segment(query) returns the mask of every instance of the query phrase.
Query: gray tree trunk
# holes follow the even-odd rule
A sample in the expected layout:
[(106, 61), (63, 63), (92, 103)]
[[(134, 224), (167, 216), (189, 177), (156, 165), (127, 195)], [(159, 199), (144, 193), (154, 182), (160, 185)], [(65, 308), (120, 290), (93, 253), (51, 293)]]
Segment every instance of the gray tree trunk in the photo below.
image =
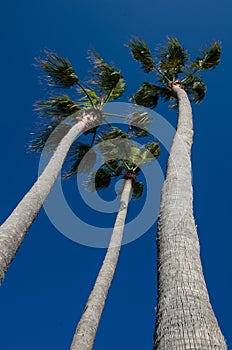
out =
[(91, 126), (91, 127), (95, 125), (96, 121), (101, 121), (102, 115), (99, 110), (92, 109), (92, 110), (81, 111), (76, 118), (76, 123), (67, 133), (62, 139), (57, 148), (54, 154), (46, 167), (35, 183), (4, 223), (0, 226), (0, 283), (1, 283), (8, 268), (23, 240), (28, 230), (38, 214), (50, 191), (61, 169), (69, 149), (72, 144), (79, 134)]
[(191, 162), (190, 158), (193, 135), (192, 112), (189, 100), (185, 91), (177, 86), (173, 88), (179, 103), (179, 115), (176, 135), (175, 135), (168, 162), (166, 178), (162, 190), (161, 205), (159, 217), (157, 242), (158, 250), (158, 302), (154, 340), (154, 350), (177, 350), (192, 349), (197, 350), (226, 349), (227, 347), (210, 303), (201, 265), (199, 242), (193, 215), (193, 195), (191, 173)]
[(98, 274), (95, 284), (86, 304), (86, 307), (78, 324), (76, 330), (71, 346), (70, 350), (92, 350), (97, 330), (108, 293), (116, 268), (122, 240), (127, 211), (132, 185), (132, 180), (130, 179), (125, 180), (123, 191), (121, 196), (120, 205), (116, 220), (107, 252), (101, 268)]

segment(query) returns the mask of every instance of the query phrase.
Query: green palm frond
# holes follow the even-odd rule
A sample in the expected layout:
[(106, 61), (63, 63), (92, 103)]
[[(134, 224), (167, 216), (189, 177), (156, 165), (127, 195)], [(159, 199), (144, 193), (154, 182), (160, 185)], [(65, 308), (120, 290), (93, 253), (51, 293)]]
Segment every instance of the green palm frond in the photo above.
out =
[(139, 128), (146, 128), (152, 123), (152, 119), (153, 118), (149, 117), (148, 112), (140, 112), (142, 113), (137, 112), (133, 112), (130, 119), (130, 125), (134, 125), (138, 127)]
[(134, 167), (138, 165), (142, 164), (142, 153), (140, 147), (137, 146), (132, 144), (130, 147), (128, 154), (128, 159), (127, 157), (126, 161), (130, 168), (131, 167), (133, 166)]
[(79, 99), (81, 107), (90, 107), (90, 109), (93, 105), (95, 106), (99, 104), (100, 100), (100, 98), (99, 98), (94, 90), (89, 88), (83, 88), (85, 89), (79, 87), (78, 90), (79, 95), (81, 95), (80, 99)]
[(117, 137), (119, 138), (104, 140), (103, 142), (99, 142), (97, 146), (100, 151), (103, 158), (106, 161), (110, 159), (130, 159), (130, 149), (132, 142), (131, 140), (125, 138)]
[(117, 99), (124, 93), (126, 87), (126, 83), (124, 78), (121, 76), (120, 76), (117, 83), (116, 83), (114, 87), (109, 93), (109, 94), (108, 98), (106, 102)]
[(196, 103), (200, 103), (204, 98), (206, 94), (207, 88), (203, 81), (201, 77), (195, 73), (188, 70), (187, 73), (186, 77), (183, 81), (183, 86), (185, 90), (189, 96), (192, 101)]
[[(104, 137), (98, 138), (98, 148), (105, 162), (108, 162), (108, 160), (115, 160), (119, 161), (123, 160), (124, 168), (126, 165), (127, 169), (132, 168), (136, 166), (135, 162), (138, 158), (138, 155), (140, 155), (140, 151), (138, 147), (133, 145), (132, 139), (128, 139), (128, 134), (125, 133), (118, 129), (116, 129)], [(115, 136), (118, 134), (120, 136)]]
[(183, 69), (183, 68), (189, 57), (185, 49), (182, 47), (177, 38), (169, 38), (168, 36), (167, 43), (165, 46), (161, 47), (158, 53), (159, 63), (159, 67), (162, 72), (171, 80), (173, 80), (177, 79), (178, 75), (178, 74), (182, 73)]
[(148, 49), (146, 42), (143, 40), (138, 38), (134, 38), (136, 39), (131, 40), (127, 46), (130, 49), (133, 56), (135, 60), (141, 63), (141, 66), (144, 71), (144, 72), (148, 73), (153, 71), (155, 70), (155, 66), (154, 61), (151, 55), (149, 48)]
[(144, 188), (144, 186), (142, 182), (135, 182), (132, 187), (132, 199), (138, 199), (142, 196)]
[(140, 148), (137, 146), (132, 146), (130, 150), (130, 161), (132, 161), (137, 167), (141, 167), (142, 164), (153, 161), (160, 155), (160, 150), (159, 143), (155, 142), (154, 142), (147, 144)]
[(204, 98), (206, 94), (207, 88), (206, 86), (201, 79), (199, 80), (194, 82), (192, 88), (192, 101), (196, 103), (200, 103)]
[(46, 100), (39, 101), (35, 103), (35, 110), (39, 112), (41, 115), (46, 116), (50, 116), (59, 118), (62, 117), (67, 117), (80, 110), (81, 108), (78, 104), (74, 103), (74, 101), (67, 95), (64, 95), (56, 97)]
[(47, 76), (48, 82), (51, 85), (61, 88), (68, 88), (72, 86), (77, 83), (78, 83), (78, 78), (70, 62), (67, 58), (64, 58), (55, 53), (49, 52), (45, 52), (47, 58), (39, 60), (41, 66), (44, 70)]
[(69, 130), (71, 126), (65, 123), (60, 124), (62, 118), (56, 118), (56, 119), (52, 121), (48, 124), (43, 126), (42, 130), (41, 128), (37, 133), (34, 133), (35, 137), (31, 140), (29, 146), (29, 150), (32, 152), (41, 152), (46, 149), (46, 152), (52, 152), (55, 150), (59, 143)]
[(117, 137), (112, 139), (107, 139), (98, 143), (98, 147), (101, 153), (104, 162), (103, 166), (96, 171), (90, 174), (88, 181), (86, 183), (88, 190), (92, 191), (96, 190), (105, 188), (109, 186), (112, 178), (113, 177), (123, 176), (124, 179), (132, 179), (133, 186), (135, 186), (133, 190), (133, 198), (139, 198), (142, 194), (143, 188), (143, 184), (139, 183), (135, 184), (137, 175), (141, 168), (141, 165), (146, 162), (150, 162), (154, 160), (159, 156), (160, 152), (159, 143), (153, 142), (143, 146), (135, 145), (130, 139)]
[(130, 136), (138, 138), (146, 137), (149, 133), (149, 131), (143, 128), (141, 128), (137, 127), (133, 125), (131, 126), (130, 127), (129, 132)]
[[(189, 60), (189, 56), (187, 52), (180, 43), (176, 37), (172, 38), (168, 37), (166, 45), (160, 47), (154, 62), (146, 44), (143, 40), (137, 39), (131, 41), (129, 46), (135, 59), (142, 63), (143, 69), (147, 72), (154, 70), (158, 72), (157, 80), (160, 85), (156, 85), (149, 82), (144, 82), (132, 98), (135, 103), (142, 106), (153, 109), (157, 106), (160, 97), (165, 101), (171, 101), (169, 107), (173, 109), (178, 107), (178, 102), (173, 90), (171, 83), (180, 82), (183, 88), (189, 96), (191, 101), (198, 103), (204, 99), (207, 89), (201, 78), (197, 73), (207, 69), (213, 69), (219, 64), (221, 55), (221, 44), (217, 42), (212, 43), (209, 48), (207, 47), (201, 51), (202, 54), (193, 62)], [(134, 129), (134, 135), (143, 137), (144, 133)]]
[[(118, 154), (125, 155), (126, 150), (127, 148), (127, 143), (125, 143), (125, 139), (129, 139), (129, 135), (121, 130), (117, 128), (115, 128), (110, 132), (101, 132), (97, 139), (98, 146), (97, 144), (97, 146), (101, 153), (103, 157), (107, 159), (112, 158), (118, 158)], [(129, 144), (132, 140), (128, 140)]]
[(88, 191), (93, 192), (93, 191), (102, 189), (106, 188), (110, 185), (111, 179), (111, 173), (103, 166), (96, 171), (91, 173), (89, 176), (88, 180), (86, 181), (85, 185)]
[(79, 142), (75, 142), (72, 146), (72, 147), (69, 153), (71, 166), (68, 172), (65, 173), (64, 177), (66, 178), (70, 177), (78, 172), (83, 174), (85, 173), (89, 173), (93, 167), (96, 161), (96, 154), (93, 149), (89, 145)]
[[(149, 161), (152, 160), (157, 159), (160, 154), (161, 150), (160, 149), (159, 143), (157, 142), (154, 142), (150, 143), (145, 145), (145, 146), (147, 150), (152, 156), (152, 157), (150, 157), (149, 153), (148, 156)], [(151, 159), (149, 158), (153, 158)]]
[[(35, 110), (39, 112), (41, 116), (53, 118), (46, 123), (43, 123), (42, 127), (39, 131), (34, 133), (34, 139), (32, 139), (29, 146), (29, 150), (33, 152), (42, 152), (46, 143), (46, 151), (51, 152), (55, 150), (58, 144), (69, 129), (71, 127), (67, 125), (69, 124), (62, 123), (62, 126), (58, 128), (59, 124), (67, 118), (76, 112), (80, 110), (80, 106), (72, 101), (67, 95), (63, 95), (46, 100), (39, 101), (35, 103)], [(52, 137), (50, 138), (51, 133)], [(56, 128), (58, 129), (55, 131)]]
[(123, 163), (117, 159), (112, 159), (108, 160), (105, 164), (106, 166), (109, 170), (111, 172), (112, 176), (116, 177), (122, 175), (123, 171)]
[(129, 131), (132, 136), (139, 137), (144, 137), (148, 135), (149, 133), (148, 127), (151, 123), (152, 121), (147, 112), (141, 112), (143, 113), (135, 112), (131, 114), (130, 121)]
[(148, 82), (144, 82), (137, 92), (133, 97), (134, 102), (139, 105), (149, 108), (153, 109), (154, 108), (157, 106), (161, 88), (159, 86), (152, 84)]
[(100, 91), (106, 93), (107, 102), (118, 98), (122, 95), (125, 90), (126, 84), (124, 79), (121, 74), (119, 70), (117, 70), (112, 66), (108, 64), (95, 52), (91, 56), (92, 62), (94, 67), (93, 74), (94, 78), (91, 82), (99, 87)]
[(215, 42), (211, 44), (209, 48), (206, 47), (206, 48), (202, 50), (202, 55), (197, 57), (196, 61), (192, 63), (192, 67), (197, 69), (198, 70), (202, 70), (213, 69), (220, 63), (221, 51), (221, 45), (219, 42)]
[(112, 128), (114, 129), (109, 132), (103, 132), (105, 131), (100, 132), (99, 136), (97, 140), (100, 142), (108, 140), (112, 140), (118, 138), (127, 138), (129, 137), (127, 133), (123, 132), (122, 130), (117, 128)]
[[(127, 138), (127, 133), (126, 136), (123, 140), (123, 137), (118, 137), (110, 139), (106, 137), (105, 139), (101, 138), (98, 144), (98, 149), (100, 150), (101, 154), (105, 160), (112, 159), (122, 160), (127, 169), (135, 169), (139, 167), (145, 162), (149, 162), (155, 159), (159, 156), (160, 152), (160, 148), (158, 143), (156, 142), (149, 143), (145, 146), (140, 147), (140, 146), (133, 144), (132, 140)], [(123, 133), (121, 134), (124, 136), (126, 135)]]

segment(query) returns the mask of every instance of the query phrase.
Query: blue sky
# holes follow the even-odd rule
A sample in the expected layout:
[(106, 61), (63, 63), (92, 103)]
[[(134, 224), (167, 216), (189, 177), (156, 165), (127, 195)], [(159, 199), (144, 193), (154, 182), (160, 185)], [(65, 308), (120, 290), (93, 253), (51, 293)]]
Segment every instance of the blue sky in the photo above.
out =
[[(231, 300), (231, 179), (232, 175), (231, 156), (230, 78), (231, 38), (231, 5), (228, 0), (221, 0), (221, 4), (197, 0), (191, 4), (181, 0), (169, 3), (160, 0), (139, 2), (130, 0), (114, 2), (104, 1), (25, 1), (18, 2), (14, 1), (2, 3), (0, 24), (1, 42), (1, 133), (0, 142), (2, 171), (0, 172), (1, 216), (2, 222), (34, 182), (38, 172), (39, 156), (27, 152), (26, 146), (30, 139), (30, 132), (34, 129), (37, 117), (33, 109), (33, 102), (47, 96), (47, 88), (39, 83), (37, 69), (33, 66), (35, 57), (44, 49), (51, 49), (69, 58), (84, 80), (89, 66), (86, 60), (87, 51), (94, 48), (109, 62), (114, 62), (121, 70), (127, 81), (128, 88), (124, 96), (125, 102), (135, 92), (144, 76), (139, 70), (138, 64), (133, 62), (124, 44), (133, 36), (144, 37), (152, 50), (168, 36), (177, 36), (193, 56), (201, 46), (214, 40), (221, 40), (223, 47), (222, 62), (216, 70), (204, 76), (208, 87), (207, 96), (202, 104), (193, 108), (195, 132), (193, 151), (193, 174), (195, 218), (198, 225), (204, 271), (212, 304), (228, 344), (232, 347), (231, 318), (232, 307)], [(87, 247), (70, 241), (56, 230), (42, 210), (32, 227), (14, 261), (0, 290), (0, 308), (1, 346), (3, 350), (22, 349), (68, 349), (76, 326), (106, 250)], [(153, 329), (155, 319), (154, 308), (156, 304), (156, 271), (155, 226), (143, 236), (130, 244), (123, 246), (114, 280), (107, 301), (98, 332), (94, 349), (151, 349)], [(167, 106), (160, 103), (156, 111), (164, 116), (175, 126), (176, 113), (167, 110)], [(67, 186), (66, 196), (75, 202), (75, 181), (71, 180)]]

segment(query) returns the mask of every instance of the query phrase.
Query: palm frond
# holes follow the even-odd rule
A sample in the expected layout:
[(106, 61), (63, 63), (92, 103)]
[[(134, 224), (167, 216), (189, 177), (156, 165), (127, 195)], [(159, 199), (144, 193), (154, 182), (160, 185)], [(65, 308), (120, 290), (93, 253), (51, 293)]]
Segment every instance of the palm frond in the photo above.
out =
[(149, 108), (153, 109), (154, 108), (157, 106), (160, 92), (160, 87), (156, 85), (152, 84), (148, 82), (144, 82), (137, 92), (133, 97), (134, 102), (139, 105)]
[(192, 87), (192, 101), (196, 103), (200, 103), (204, 98), (206, 94), (207, 88), (205, 84), (204, 84), (202, 80), (198, 80), (200, 81), (195, 81)]
[[(112, 159), (117, 158), (119, 158), (119, 154), (124, 155), (125, 155), (126, 150), (127, 146), (127, 142), (125, 145), (125, 139), (128, 139), (129, 135), (121, 130), (117, 128), (115, 128), (110, 132), (100, 132), (99, 137), (98, 135), (97, 141), (98, 145), (97, 146), (101, 153), (103, 157), (103, 158), (107, 159), (112, 158)], [(128, 142), (132, 142), (129, 139)]]
[(112, 140), (118, 138), (127, 138), (129, 137), (128, 134), (117, 128), (112, 128), (114, 129), (109, 132), (103, 132), (105, 131), (100, 132), (99, 136), (97, 140), (99, 142), (110, 140)]
[(183, 68), (189, 57), (185, 49), (182, 47), (177, 38), (172, 38), (168, 37), (167, 39), (167, 43), (165, 46), (161, 47), (158, 53), (159, 63), (159, 67), (162, 72), (171, 80), (176, 80), (178, 76), (178, 74), (182, 73), (183, 69)]
[(97, 146), (100, 151), (102, 156), (105, 161), (107, 161), (110, 159), (130, 159), (130, 147), (132, 143), (132, 141), (128, 139), (119, 137), (118, 138), (105, 140), (103, 142), (99, 142)]
[(132, 199), (138, 199), (142, 196), (144, 188), (144, 186), (142, 182), (135, 182), (132, 186)]
[(40, 64), (46, 73), (49, 85), (51, 85), (60, 88), (68, 88), (72, 86), (77, 83), (78, 83), (78, 78), (69, 60), (60, 56), (56, 53), (49, 52), (45, 52), (47, 58), (43, 59), (39, 59)]
[[(153, 160), (157, 158), (160, 154), (161, 150), (160, 149), (159, 143), (157, 142), (153, 142), (151, 143), (145, 145), (145, 146), (147, 150), (152, 156), (151, 158), (149, 154), (148, 153), (148, 158), (149, 160)], [(154, 159), (149, 159), (152, 158)]]
[(30, 142), (29, 146), (29, 150), (32, 152), (41, 152), (44, 150), (47, 152), (53, 152), (56, 148), (62, 139), (66, 134), (69, 130), (71, 126), (65, 123), (60, 124), (61, 120), (61, 119), (57, 118), (46, 125), (44, 125), (38, 132), (34, 133), (35, 137)]
[(140, 148), (136, 146), (131, 147), (130, 153), (131, 153), (130, 159), (137, 167), (141, 167), (142, 164), (153, 161), (160, 155), (160, 150), (159, 143), (155, 142), (153, 142), (148, 144), (147, 144), (143, 147)]
[(122, 175), (123, 169), (123, 164), (120, 160), (116, 159), (112, 159), (108, 160), (105, 164), (106, 166), (112, 174), (112, 176), (116, 177)]
[(207, 88), (202, 79), (199, 75), (193, 72), (190, 71), (192, 70), (188, 70), (187, 73), (186, 77), (183, 81), (183, 86), (185, 90), (189, 96), (192, 101), (196, 103), (200, 103), (204, 98), (206, 94)]
[(103, 166), (96, 171), (91, 173), (89, 176), (89, 177), (85, 184), (86, 188), (91, 192), (102, 189), (106, 188), (110, 185), (111, 179), (111, 173), (106, 169)]
[(130, 125), (137, 126), (135, 127), (142, 128), (147, 128), (152, 122), (152, 120), (150, 116), (149, 118), (148, 112), (143, 112), (141, 113), (137, 112), (133, 112), (130, 118)]
[(106, 102), (117, 99), (124, 93), (126, 87), (126, 83), (124, 78), (122, 77), (123, 76), (119, 77), (118, 81), (109, 93), (109, 94), (108, 98)]
[(56, 97), (46, 100), (42, 100), (35, 103), (35, 110), (39, 112), (41, 116), (50, 116), (60, 118), (69, 116), (78, 111), (82, 108), (72, 100), (71, 99), (68, 95), (63, 95), (61, 96)]
[(79, 100), (82, 107), (90, 107), (90, 109), (93, 105), (95, 106), (100, 102), (100, 98), (99, 98), (94, 90), (95, 89), (85, 88), (83, 90), (83, 86), (81, 89), (79, 86), (78, 91), (79, 95), (81, 96)]
[(131, 114), (130, 121), (129, 131), (132, 136), (137, 137), (144, 137), (148, 135), (149, 133), (148, 127), (149, 125), (152, 121), (147, 112), (141, 112), (143, 113), (135, 112)]
[(93, 72), (94, 79), (90, 83), (97, 85), (101, 92), (105, 92), (107, 101), (117, 99), (122, 95), (125, 90), (126, 83), (119, 70), (117, 70), (112, 66), (108, 64), (95, 52), (92, 52), (91, 58), (94, 68)]
[(141, 148), (135, 145), (131, 145), (130, 149), (129, 150), (129, 156), (127, 160), (130, 167), (131, 167), (132, 164), (137, 166), (141, 164), (142, 164), (143, 154), (143, 152), (141, 152)]
[(93, 149), (89, 145), (79, 142), (75, 142), (72, 147), (69, 153), (71, 166), (68, 171), (64, 174), (64, 178), (68, 178), (77, 173), (89, 173), (93, 167), (96, 161), (96, 154)]
[(131, 51), (132, 55), (136, 61), (140, 62), (141, 64), (141, 66), (144, 72), (147, 73), (151, 72), (155, 70), (155, 66), (154, 61), (151, 55), (151, 53), (145, 41), (141, 39), (137, 38), (131, 40), (127, 46)]
[(206, 47), (206, 48), (202, 50), (202, 52), (201, 56), (198, 56), (196, 60), (192, 63), (192, 67), (197, 69), (200, 70), (214, 69), (220, 62), (221, 52), (221, 45), (219, 42), (215, 42), (211, 44), (209, 48)]

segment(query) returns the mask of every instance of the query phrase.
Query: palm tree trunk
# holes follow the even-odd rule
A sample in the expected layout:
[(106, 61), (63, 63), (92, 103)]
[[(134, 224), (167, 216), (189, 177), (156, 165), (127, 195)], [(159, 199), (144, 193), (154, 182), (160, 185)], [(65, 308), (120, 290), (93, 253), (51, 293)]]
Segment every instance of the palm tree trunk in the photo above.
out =
[(3, 279), (6, 272), (9, 266), (21, 244), (28, 230), (38, 214), (50, 191), (54, 183), (58, 176), (70, 147), (78, 135), (92, 125), (94, 126), (97, 121), (101, 120), (102, 113), (96, 109), (81, 111), (76, 118), (76, 123), (62, 139), (52, 157), (43, 172), (32, 187), (5, 222), (0, 226), (0, 284)]
[(78, 324), (76, 330), (71, 346), (70, 350), (92, 350), (97, 330), (110, 286), (115, 272), (121, 245), (127, 211), (132, 185), (132, 180), (130, 179), (125, 180), (123, 191), (121, 196), (120, 205), (116, 220), (107, 252), (101, 268), (98, 274), (95, 284), (86, 304), (86, 307)]
[(201, 266), (199, 242), (193, 215), (193, 193), (191, 175), (191, 162), (190, 158), (193, 135), (192, 112), (190, 103), (186, 92), (179, 87), (174, 87), (173, 90), (179, 102), (179, 114), (177, 130), (170, 153), (167, 169), (166, 179), (163, 185), (159, 218), (157, 242), (158, 250), (158, 302), (154, 340), (154, 350), (180, 350), (184, 349), (205, 350), (218, 349), (222, 350), (227, 348), (222, 334), (211, 306)]

